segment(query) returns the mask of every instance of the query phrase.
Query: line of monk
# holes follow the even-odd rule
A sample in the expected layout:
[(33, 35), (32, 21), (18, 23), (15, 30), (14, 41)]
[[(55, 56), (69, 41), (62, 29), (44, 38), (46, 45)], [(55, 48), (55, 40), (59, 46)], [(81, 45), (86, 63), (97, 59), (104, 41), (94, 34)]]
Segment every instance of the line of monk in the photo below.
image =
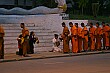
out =
[[(62, 23), (63, 31), (61, 35), (62, 38), (61, 38), (63, 41), (63, 52), (65, 53), (69, 53), (71, 48), (72, 50), (72, 52), (75, 53), (82, 52), (82, 50), (84, 51), (88, 51), (88, 50), (92, 51), (101, 50), (106, 49), (106, 50), (110, 49), (110, 26), (105, 24), (105, 22), (102, 22), (102, 26), (101, 28), (98, 22), (96, 23), (96, 27), (93, 26), (93, 23), (89, 23), (90, 28), (89, 29), (88, 31), (87, 25), (86, 27), (84, 23), (81, 23), (81, 27), (78, 26), (78, 23), (75, 23), (74, 26), (72, 22), (69, 23), (70, 29), (69, 31), (69, 29), (64, 22)], [(22, 47), (23, 51), (23, 55), (24, 57), (27, 56), (27, 52), (29, 52), (29, 30), (26, 28), (24, 23), (21, 23), (20, 25), (22, 29), (22, 35), (24, 39), (23, 40)], [(0, 59), (3, 59), (4, 57), (4, 37), (5, 33), (3, 28), (0, 24)], [(71, 43), (72, 47), (70, 47), (69, 42), (71, 39)], [(103, 49), (102, 47), (103, 44)]]
[[(61, 36), (63, 39), (63, 52), (66, 53), (64, 52), (68, 53), (70, 52), (70, 48), (72, 52), (75, 53), (81, 52), (83, 51), (87, 52), (85, 51), (99, 51), (105, 49), (110, 49), (110, 27), (103, 22), (102, 23), (102, 27), (100, 27), (100, 24), (98, 22), (94, 25), (97, 27), (94, 27), (93, 23), (89, 23), (90, 28), (88, 30), (87, 25), (86, 27), (84, 23), (81, 23), (81, 27), (78, 26), (78, 23), (73, 24), (72, 22), (69, 23), (70, 29), (69, 31), (69, 29), (63, 21), (62, 25), (64, 28), (63, 27), (63, 32)], [(69, 46), (69, 40), (71, 40), (71, 43), (72, 47)], [(102, 41), (103, 39), (103, 43)]]

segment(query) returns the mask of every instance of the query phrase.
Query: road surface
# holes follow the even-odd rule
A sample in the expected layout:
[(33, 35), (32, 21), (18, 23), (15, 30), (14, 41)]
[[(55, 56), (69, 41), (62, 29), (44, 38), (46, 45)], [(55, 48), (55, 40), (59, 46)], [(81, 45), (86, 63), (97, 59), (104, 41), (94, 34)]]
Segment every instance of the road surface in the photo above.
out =
[(20, 61), (14, 62), (10, 62), (0, 63), (0, 73), (110, 73), (110, 53), (108, 54), (99, 54), (93, 55), (77, 56), (68, 57), (52, 58), (44, 59), (32, 60)]

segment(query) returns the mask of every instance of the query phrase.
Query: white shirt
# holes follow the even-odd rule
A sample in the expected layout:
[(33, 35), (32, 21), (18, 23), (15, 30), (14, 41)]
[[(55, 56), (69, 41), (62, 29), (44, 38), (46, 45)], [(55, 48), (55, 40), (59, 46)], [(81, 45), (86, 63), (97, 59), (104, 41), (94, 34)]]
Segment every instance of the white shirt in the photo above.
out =
[(52, 43), (53, 41), (53, 48), (54, 52), (57, 51), (57, 52), (60, 51), (61, 53), (61, 49), (57, 47), (56, 42), (58, 42), (60, 40), (53, 38)]
[(57, 47), (56, 42), (58, 42), (58, 39), (53, 38), (53, 47)]

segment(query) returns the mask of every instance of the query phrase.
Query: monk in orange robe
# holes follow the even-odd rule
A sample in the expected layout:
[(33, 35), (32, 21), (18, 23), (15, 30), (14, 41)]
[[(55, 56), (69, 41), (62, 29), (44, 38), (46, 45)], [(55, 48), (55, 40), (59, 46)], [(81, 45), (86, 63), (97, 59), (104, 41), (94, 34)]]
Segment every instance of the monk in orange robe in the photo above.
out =
[(78, 51), (78, 23), (75, 23), (75, 24), (71, 29), (72, 43), (72, 51), (73, 53), (77, 53)]
[(80, 53), (82, 50), (82, 28), (80, 27), (78, 27), (78, 52)]
[(0, 59), (4, 59), (4, 37), (5, 33), (3, 28), (0, 24)]
[(96, 42), (96, 50), (101, 50), (102, 44), (101, 40), (102, 38), (102, 30), (100, 26), (99, 28), (99, 23), (97, 21), (96, 26), (97, 27), (95, 32)]
[(72, 41), (73, 37), (72, 38), (73, 32), (72, 34), (73, 28), (74, 30), (73, 24), (74, 23), (70, 22), (69, 23), (70, 28), (71, 26), (70, 31), (71, 43), (72, 47), (71, 47), (73, 51), (73, 42), (75, 41)]
[(62, 23), (62, 27), (64, 27), (63, 30), (63, 34), (62, 32), (61, 36), (63, 40), (63, 52), (65, 53), (69, 53), (70, 51), (69, 45), (70, 37), (69, 36), (70, 32), (68, 28), (64, 22)]
[(89, 31), (91, 32), (89, 32), (90, 38), (90, 50), (93, 51), (95, 50), (95, 32), (96, 28), (94, 26), (93, 28), (93, 23), (90, 23), (90, 27)]
[(30, 47), (29, 44), (29, 30), (26, 28), (24, 23), (21, 23), (20, 25), (22, 29), (23, 27), (22, 31), (22, 35), (24, 39), (24, 42), (22, 43), (23, 55), (24, 57), (28, 56), (26, 55)]
[(103, 37), (104, 49), (109, 49), (109, 35), (110, 27), (104, 24), (106, 23), (102, 22), (103, 28)]
[(109, 28), (109, 46), (108, 50), (110, 50), (110, 26), (108, 24)]
[(78, 51), (78, 38), (76, 37), (77, 33), (78, 30), (76, 26), (72, 24), (74, 23), (70, 22), (69, 25), (71, 27), (70, 32), (71, 30), (71, 38), (72, 50), (73, 53), (77, 53)]
[(82, 33), (83, 45), (83, 50), (86, 51), (88, 50), (88, 30), (86, 26), (85, 27), (84, 23), (81, 23), (82, 28), (83, 26)]

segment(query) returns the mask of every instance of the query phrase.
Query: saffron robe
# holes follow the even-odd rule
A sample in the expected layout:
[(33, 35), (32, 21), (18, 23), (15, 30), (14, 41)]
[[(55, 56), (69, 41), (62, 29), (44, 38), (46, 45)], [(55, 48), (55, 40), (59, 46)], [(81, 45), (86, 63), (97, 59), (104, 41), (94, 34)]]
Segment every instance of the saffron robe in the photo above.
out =
[(88, 30), (86, 26), (84, 26), (83, 30), (82, 28), (82, 32), (83, 44), (83, 50), (87, 51), (88, 49)]
[(63, 40), (63, 52), (65, 53), (69, 53), (70, 51), (69, 45), (70, 37), (69, 36), (70, 32), (68, 28), (69, 27), (64, 27), (63, 30), (63, 32), (61, 36)]
[(91, 50), (95, 50), (95, 32), (96, 28), (95, 27), (91, 27), (93, 28), (90, 28), (90, 48)]
[(97, 50), (101, 50), (102, 42), (101, 43), (102, 35), (102, 31), (101, 27), (97, 27), (99, 28), (96, 28), (95, 34), (96, 38), (96, 48)]

